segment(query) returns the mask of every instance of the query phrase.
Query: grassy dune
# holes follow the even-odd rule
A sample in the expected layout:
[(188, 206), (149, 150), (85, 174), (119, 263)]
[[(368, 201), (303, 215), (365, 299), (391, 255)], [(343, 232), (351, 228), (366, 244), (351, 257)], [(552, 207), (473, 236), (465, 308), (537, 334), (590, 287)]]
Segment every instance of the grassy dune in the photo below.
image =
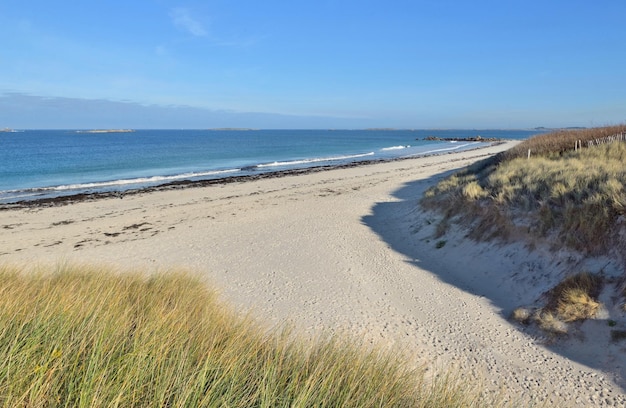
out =
[[(478, 239), (520, 237), (548, 239), (555, 246), (565, 246), (592, 255), (600, 255), (614, 249), (626, 261), (626, 248), (619, 245), (619, 235), (624, 227), (626, 211), (626, 142), (587, 145), (589, 141), (605, 140), (606, 136), (626, 132), (626, 125), (616, 127), (557, 132), (532, 138), (499, 156), (478, 163), (450, 177), (428, 191), (422, 201), (424, 207), (443, 211), (444, 217), (439, 230), (442, 234), (451, 221), (456, 220), (472, 227), (472, 237)], [(583, 148), (574, 149), (579, 139)], [(530, 149), (530, 160), (526, 152)]]
[(117, 274), (103, 268), (61, 267), (56, 270), (25, 273), (15, 268), (0, 269), (0, 406), (145, 407), (173, 406), (180, 407), (220, 406), (237, 407), (392, 407), (461, 407), (484, 406), (477, 390), (466, 391), (475, 384), (460, 385), (447, 377), (427, 384), (421, 371), (410, 368), (411, 363), (398, 355), (362, 347), (351, 341), (334, 338), (313, 342), (299, 340), (290, 332), (271, 333), (248, 319), (240, 317), (216, 300), (216, 296), (198, 279), (188, 274), (174, 273), (145, 276), (138, 274)]
[(538, 156), (553, 156), (569, 152), (576, 149), (576, 142), (579, 142), (579, 146), (582, 148), (590, 147), (607, 142), (614, 136), (619, 134), (626, 133), (626, 125), (620, 125), (586, 129), (568, 130), (560, 130), (553, 132), (536, 136), (526, 140), (517, 146), (502, 154), (501, 159), (507, 161), (517, 158), (527, 158), (529, 149), (531, 152), (531, 157)]
[[(421, 202), (425, 208), (442, 212), (443, 216), (437, 228), (438, 235), (443, 236), (451, 224), (457, 223), (470, 230), (470, 237), (479, 240), (501, 239), (506, 240), (521, 240), (531, 245), (547, 244), (554, 249), (568, 248), (587, 256), (610, 256), (626, 265), (626, 184), (626, 125), (603, 128), (556, 132), (531, 138), (500, 155), (475, 164), (449, 177), (427, 191)], [(546, 332), (559, 335), (568, 333), (568, 323), (593, 318), (601, 306), (598, 297), (605, 282), (601, 274), (573, 270), (566, 279), (548, 292), (542, 306), (519, 308), (513, 312), (512, 318), (523, 323), (535, 323)], [(617, 284), (623, 298), (615, 300), (626, 306), (626, 275)]]

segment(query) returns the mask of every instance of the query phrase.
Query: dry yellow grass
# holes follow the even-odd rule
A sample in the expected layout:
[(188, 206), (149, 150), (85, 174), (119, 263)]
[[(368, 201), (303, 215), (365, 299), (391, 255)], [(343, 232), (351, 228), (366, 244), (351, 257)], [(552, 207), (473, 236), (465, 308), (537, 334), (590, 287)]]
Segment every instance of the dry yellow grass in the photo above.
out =
[(579, 320), (583, 320), (595, 317), (596, 314), (601, 304), (591, 297), (587, 292), (580, 288), (572, 288), (563, 292), (557, 303), (556, 310), (557, 315), (565, 322), (571, 322)]
[(531, 150), (531, 156), (540, 156), (558, 154), (562, 154), (571, 151), (576, 150), (576, 143), (580, 141), (583, 148), (588, 147), (590, 143), (596, 145), (595, 140), (602, 140), (615, 135), (626, 133), (626, 123), (621, 125), (609, 126), (585, 129), (572, 129), (560, 130), (540, 135), (533, 137), (504, 153), (502, 159), (508, 161), (517, 158), (528, 158), (528, 150)]
[[(547, 239), (555, 246), (565, 246), (593, 255), (605, 254), (612, 249), (619, 251), (622, 258), (626, 261), (626, 247), (617, 245), (620, 232), (626, 228), (626, 142), (617, 142), (598, 146), (575, 150), (566, 150), (544, 151), (543, 155), (536, 155), (530, 158), (506, 151), (503, 156), (485, 160), (450, 177), (427, 191), (421, 202), (425, 208), (441, 211), (444, 217), (442, 229), (454, 219), (471, 228), (472, 237), (478, 239), (498, 237), (506, 238), (511, 231), (529, 234), (529, 238)], [(598, 136), (618, 130), (613, 128), (593, 130), (586, 130), (587, 137)], [(560, 132), (551, 136), (552, 140), (558, 140), (564, 134)], [(576, 138), (580, 133), (574, 132)]]
[(550, 334), (557, 335), (567, 334), (568, 330), (567, 323), (594, 318), (601, 306), (597, 298), (602, 288), (603, 280), (601, 276), (584, 272), (567, 277), (547, 293), (546, 305), (542, 308), (538, 308), (534, 312), (527, 308), (516, 308), (510, 318), (524, 324), (535, 323), (544, 331)]

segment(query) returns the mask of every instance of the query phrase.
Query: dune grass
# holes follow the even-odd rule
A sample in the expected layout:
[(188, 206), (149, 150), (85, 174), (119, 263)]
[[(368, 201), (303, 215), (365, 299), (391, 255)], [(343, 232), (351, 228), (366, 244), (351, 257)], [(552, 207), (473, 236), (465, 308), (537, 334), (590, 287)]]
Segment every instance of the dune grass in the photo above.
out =
[[(609, 255), (626, 264), (626, 177), (626, 125), (591, 129), (560, 131), (534, 137), (499, 155), (474, 164), (428, 189), (421, 201), (422, 207), (442, 213), (442, 217), (435, 234), (437, 238), (443, 236), (451, 224), (456, 223), (469, 230), (469, 236), (475, 240), (510, 239), (521, 240), (531, 247), (539, 242), (555, 250), (566, 248), (588, 256)], [(568, 323), (593, 317), (601, 306), (597, 300), (601, 279), (595, 275), (584, 273), (568, 277), (548, 293), (547, 305), (537, 308), (517, 308), (512, 315), (513, 319), (526, 324), (535, 323), (546, 332), (558, 335), (567, 333)], [(626, 298), (626, 288), (621, 295)]]
[(599, 275), (586, 272), (581, 272), (567, 277), (548, 292), (545, 306), (532, 311), (526, 308), (516, 308), (511, 315), (512, 319), (524, 324), (534, 323), (545, 332), (552, 335), (562, 335), (568, 332), (568, 323), (594, 318), (601, 306), (598, 297), (601, 291), (604, 279)]
[[(421, 202), (424, 207), (443, 212), (442, 226), (439, 230), (441, 236), (453, 219), (471, 228), (471, 237), (476, 239), (507, 238), (512, 235), (524, 234), (528, 237), (546, 239), (556, 246), (565, 246), (592, 255), (606, 254), (609, 249), (617, 247), (622, 257), (626, 260), (626, 247), (617, 245), (620, 231), (624, 229), (626, 210), (626, 142), (617, 142), (574, 149), (574, 140), (600, 138), (618, 131), (626, 130), (626, 126), (578, 131), (558, 132), (533, 138), (500, 155), (475, 164), (443, 181), (427, 191)], [(536, 153), (529, 158), (523, 152), (532, 147)]]
[(299, 339), (290, 331), (270, 332), (246, 318), (242, 318), (216, 300), (216, 296), (202, 281), (191, 275), (177, 272), (149, 275), (115, 273), (105, 268), (75, 267), (64, 266), (52, 271), (27, 272), (7, 267), (0, 270), (0, 406), (143, 407), (288, 407), (467, 407), (488, 405), (470, 381), (463, 384), (446, 377), (434, 382), (425, 382), (423, 372), (401, 356), (334, 337), (313, 342)]
[(548, 294), (549, 300), (547, 308), (554, 310), (558, 317), (565, 322), (570, 322), (592, 318), (596, 315), (600, 305), (597, 299), (602, 288), (603, 280), (601, 276), (587, 272), (583, 272), (569, 276), (553, 288)]
[(619, 125), (584, 129), (573, 129), (559, 130), (552, 132), (535, 136), (526, 140), (504, 153), (500, 159), (507, 161), (517, 158), (527, 158), (529, 149), (531, 152), (531, 156), (559, 155), (576, 149), (576, 142), (580, 142), (580, 146), (584, 148), (596, 145), (607, 141), (613, 136), (626, 133), (626, 124)]

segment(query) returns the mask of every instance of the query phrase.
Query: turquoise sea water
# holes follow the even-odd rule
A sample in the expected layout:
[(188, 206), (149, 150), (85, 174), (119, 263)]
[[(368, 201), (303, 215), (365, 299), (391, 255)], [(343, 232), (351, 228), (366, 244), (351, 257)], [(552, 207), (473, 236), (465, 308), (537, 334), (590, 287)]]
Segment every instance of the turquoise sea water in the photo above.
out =
[(127, 133), (87, 133), (74, 130), (26, 130), (11, 132), (0, 132), (0, 204), (72, 194), (109, 191), (120, 191), (156, 185), (174, 181), (207, 179), (326, 165), (336, 165), (359, 161), (392, 159), (400, 157), (451, 152), (478, 147), (478, 142), (435, 142), (422, 140), (428, 136), (458, 138), (479, 136), (486, 138), (525, 139), (539, 132), (528, 130), (139, 130)]

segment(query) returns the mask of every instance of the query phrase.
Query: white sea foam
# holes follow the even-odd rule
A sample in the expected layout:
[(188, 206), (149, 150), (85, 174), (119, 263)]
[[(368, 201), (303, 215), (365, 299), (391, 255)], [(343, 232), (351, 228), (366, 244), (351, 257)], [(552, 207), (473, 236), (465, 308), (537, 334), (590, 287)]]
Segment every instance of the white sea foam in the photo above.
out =
[(382, 148), (381, 151), (388, 151), (395, 150), (399, 150), (411, 147), (410, 145), (400, 145), (398, 146), (394, 146)]
[(59, 192), (73, 190), (83, 190), (103, 188), (119, 186), (126, 186), (136, 184), (149, 184), (174, 181), (184, 179), (212, 176), (218, 176), (224, 174), (239, 172), (242, 169), (229, 169), (225, 170), (221, 170), (201, 172), (193, 172), (167, 176), (157, 176), (115, 180), (98, 182), (81, 183), (44, 187), (19, 190), (12, 190), (2, 192), (10, 194), (15, 198), (18, 194), (27, 192), (30, 193)]
[(337, 156), (333, 157), (319, 158), (306, 159), (289, 161), (284, 161), (280, 162), (278, 161), (267, 163), (260, 164), (255, 167), (260, 168), (275, 167), (284, 166), (293, 166), (333, 161), (337, 161), (355, 159), (374, 155), (374, 152), (370, 152), (368, 153), (353, 155)]
[(482, 143), (480, 142), (470, 142), (472, 143), (460, 144), (456, 144), (452, 147), (449, 147), (424, 151), (417, 154), (405, 156), (403, 157), (410, 157), (426, 155), (447, 152), (461, 149), (474, 145)]

